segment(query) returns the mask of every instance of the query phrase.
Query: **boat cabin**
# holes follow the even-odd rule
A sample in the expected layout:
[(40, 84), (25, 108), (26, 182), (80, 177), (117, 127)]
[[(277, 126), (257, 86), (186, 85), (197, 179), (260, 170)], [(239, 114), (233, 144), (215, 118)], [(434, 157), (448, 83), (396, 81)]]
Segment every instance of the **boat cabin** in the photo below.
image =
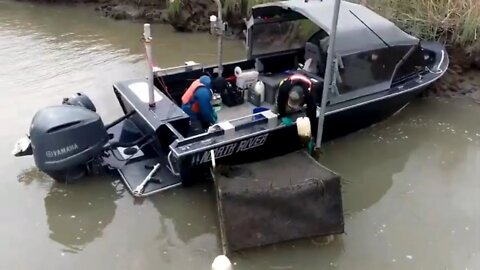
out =
[[(389, 89), (424, 71), (426, 66), (433, 63), (433, 56), (423, 50), (419, 39), (406, 33), (389, 21), (362, 5), (342, 1), (340, 8), (336, 37), (334, 73), (336, 86), (329, 94), (329, 105)], [(313, 77), (324, 77), (333, 13), (334, 1), (315, 1), (292, 0), (269, 3), (254, 7), (248, 23), (247, 47), (249, 59), (259, 59), (271, 57), (280, 57), (284, 55), (294, 55), (296, 62), (303, 65), (303, 71)], [(291, 66), (291, 70), (297, 67)]]

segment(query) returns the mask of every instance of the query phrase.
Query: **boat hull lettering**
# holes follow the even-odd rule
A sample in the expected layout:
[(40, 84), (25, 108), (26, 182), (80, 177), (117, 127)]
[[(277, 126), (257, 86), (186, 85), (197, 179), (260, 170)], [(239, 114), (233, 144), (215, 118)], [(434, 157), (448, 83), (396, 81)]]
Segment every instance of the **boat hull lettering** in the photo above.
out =
[(245, 139), (241, 141), (235, 142), (228, 144), (212, 149), (203, 152), (196, 155), (192, 160), (192, 165), (197, 165), (209, 162), (211, 161), (211, 156), (210, 151), (213, 150), (216, 159), (225, 157), (230, 156), (235, 153), (244, 152), (264, 145), (267, 140), (269, 133)]

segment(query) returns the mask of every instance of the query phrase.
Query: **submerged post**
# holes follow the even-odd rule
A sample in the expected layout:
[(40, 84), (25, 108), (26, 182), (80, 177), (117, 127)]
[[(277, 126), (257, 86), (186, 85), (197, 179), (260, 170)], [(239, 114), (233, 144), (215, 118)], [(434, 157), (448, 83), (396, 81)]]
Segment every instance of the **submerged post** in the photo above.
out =
[(144, 31), (143, 38), (145, 46), (147, 60), (148, 72), (147, 80), (148, 82), (149, 104), (150, 107), (155, 107), (154, 92), (153, 75), (154, 77), (153, 71), (152, 50), (151, 43), (152, 39), (151, 34), (150, 24), (144, 24)]
[(321, 104), (320, 113), (318, 123), (317, 135), (316, 142), (316, 148), (319, 149), (320, 148), (323, 134), (323, 128), (327, 102), (328, 92), (332, 89), (333, 79), (334, 57), (335, 53), (336, 35), (340, 8), (341, 0), (335, 0), (330, 36), (326, 66), (326, 70), (324, 83)]
[(217, 5), (218, 12), (217, 17), (218, 18), (215, 18), (211, 16), (210, 19), (212, 24), (216, 22), (216, 33), (218, 36), (218, 53), (217, 51), (218, 57), (218, 72), (219, 76), (222, 76), (223, 70), (223, 42), (224, 28), (224, 24), (222, 16), (222, 5), (220, 1), (221, 0), (214, 0)]

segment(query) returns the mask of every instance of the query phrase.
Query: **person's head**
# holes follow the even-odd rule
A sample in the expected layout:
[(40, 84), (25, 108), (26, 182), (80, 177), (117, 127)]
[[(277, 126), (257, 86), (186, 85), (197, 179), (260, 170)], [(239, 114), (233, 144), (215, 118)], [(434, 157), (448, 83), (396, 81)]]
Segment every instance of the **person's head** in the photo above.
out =
[(303, 88), (300, 86), (293, 86), (290, 92), (289, 91), (288, 106), (291, 108), (296, 110), (299, 109), (303, 105), (304, 101), (304, 97)]
[(204, 75), (199, 78), (200, 83), (202, 83), (206, 88), (211, 89), (211, 80), (209, 76), (205, 75)]

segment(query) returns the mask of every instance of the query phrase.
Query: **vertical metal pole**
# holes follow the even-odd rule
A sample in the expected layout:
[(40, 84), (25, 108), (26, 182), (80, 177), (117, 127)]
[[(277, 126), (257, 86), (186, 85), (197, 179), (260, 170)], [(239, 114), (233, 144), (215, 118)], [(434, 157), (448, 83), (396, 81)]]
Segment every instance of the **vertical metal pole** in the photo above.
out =
[(335, 50), (336, 38), (337, 27), (341, 0), (335, 0), (333, 15), (330, 37), (329, 43), (327, 60), (326, 65), (326, 71), (323, 90), (321, 104), (320, 113), (318, 123), (317, 135), (316, 142), (316, 148), (320, 149), (323, 133), (323, 128), (326, 109), (328, 94), (328, 92), (332, 89), (334, 61)]
[(223, 72), (223, 43), (224, 27), (224, 23), (222, 17), (222, 5), (220, 1), (221, 0), (215, 0), (218, 10), (217, 28), (218, 42), (218, 53), (217, 51), (218, 57), (218, 72), (219, 76), (221, 76)]
[(150, 24), (144, 24), (144, 32), (143, 36), (145, 45), (147, 61), (148, 71), (147, 81), (148, 81), (149, 102), (149, 106), (151, 107), (155, 107), (154, 92), (153, 75), (154, 77), (153, 71), (152, 50), (151, 43), (152, 39), (151, 34)]

